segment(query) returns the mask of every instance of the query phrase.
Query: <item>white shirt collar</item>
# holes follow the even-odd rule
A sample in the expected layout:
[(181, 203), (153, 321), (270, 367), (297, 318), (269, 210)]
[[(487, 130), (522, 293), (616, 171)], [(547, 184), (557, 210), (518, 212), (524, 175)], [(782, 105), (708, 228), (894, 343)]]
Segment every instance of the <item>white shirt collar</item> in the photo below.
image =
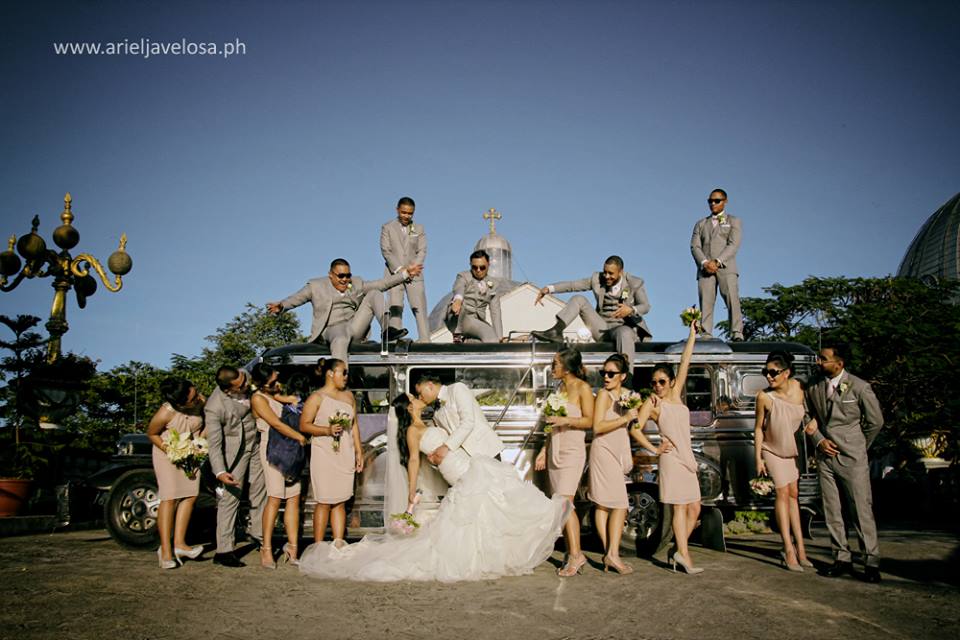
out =
[(845, 370), (846, 369), (842, 369), (839, 374), (834, 377), (830, 378), (829, 381), (830, 385), (835, 389), (838, 387), (842, 377), (843, 377)]
[(612, 285), (609, 289), (610, 292), (614, 294), (618, 294), (623, 287), (623, 283), (624, 279), (622, 275), (617, 282)]

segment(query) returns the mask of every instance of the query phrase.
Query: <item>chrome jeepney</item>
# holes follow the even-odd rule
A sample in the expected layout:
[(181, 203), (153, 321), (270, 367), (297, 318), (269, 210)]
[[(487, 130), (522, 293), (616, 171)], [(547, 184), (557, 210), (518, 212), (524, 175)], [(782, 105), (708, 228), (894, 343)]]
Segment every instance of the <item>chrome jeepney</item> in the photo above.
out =
[[(351, 536), (382, 529), (387, 414), (390, 400), (410, 390), (423, 373), (436, 374), (444, 383), (463, 382), (474, 392), (488, 419), (506, 446), (503, 459), (515, 465), (518, 474), (548, 492), (546, 473), (534, 471), (534, 458), (545, 442), (540, 419), (542, 401), (556, 385), (549, 370), (557, 345), (538, 343), (478, 344), (402, 344), (392, 352), (373, 345), (358, 345), (350, 355), (350, 385), (357, 398), (358, 417), (366, 460), (364, 472), (359, 475), (348, 523)], [(767, 384), (760, 372), (770, 351), (780, 349), (794, 354), (796, 373), (802, 377), (811, 374), (816, 354), (807, 347), (791, 343), (727, 343), (709, 340), (697, 342), (685, 391), (685, 400), (691, 411), (693, 449), (698, 463), (703, 506), (701, 540), (707, 547), (724, 549), (722, 525), (737, 510), (773, 509), (773, 498), (753, 495), (748, 482), (755, 476), (753, 435), (755, 394)], [(656, 457), (634, 445), (634, 467), (627, 481), (630, 504), (623, 545), (640, 553), (652, 553), (669, 535), (669, 514), (658, 501)], [(319, 358), (329, 355), (326, 347), (313, 344), (295, 344), (266, 351), (259, 359), (280, 369), (282, 381), (295, 372), (312, 372)], [(648, 388), (653, 367), (662, 363), (678, 364), (683, 344), (656, 342), (638, 345), (631, 386), (639, 390)], [(807, 520), (813, 514), (820, 497), (803, 436), (798, 434), (800, 477), (800, 503)], [(578, 344), (592, 387), (599, 388), (598, 371), (611, 350), (610, 344)], [(591, 528), (591, 509), (578, 508), (584, 527)], [(576, 500), (586, 503), (586, 471)], [(651, 422), (644, 429), (655, 443), (658, 439), (656, 425)], [(308, 493), (306, 511), (312, 510)], [(309, 531), (310, 517), (304, 523)]]

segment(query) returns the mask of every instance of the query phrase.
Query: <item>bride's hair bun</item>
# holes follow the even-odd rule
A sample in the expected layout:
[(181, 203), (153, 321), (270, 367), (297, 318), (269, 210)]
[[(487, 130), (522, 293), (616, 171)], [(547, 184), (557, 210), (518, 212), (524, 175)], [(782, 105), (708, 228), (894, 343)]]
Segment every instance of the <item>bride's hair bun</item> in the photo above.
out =
[(420, 442), (420, 451), (426, 455), (430, 455), (438, 448), (443, 445), (446, 438), (446, 434), (442, 429), (435, 427), (431, 427), (425, 430)]

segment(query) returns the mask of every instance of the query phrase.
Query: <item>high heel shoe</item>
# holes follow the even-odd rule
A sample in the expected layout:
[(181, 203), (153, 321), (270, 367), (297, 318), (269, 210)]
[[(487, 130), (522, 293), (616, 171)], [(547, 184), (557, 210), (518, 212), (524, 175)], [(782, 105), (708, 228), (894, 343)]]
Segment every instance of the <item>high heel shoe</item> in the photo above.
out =
[(344, 548), (347, 544), (345, 540), (341, 538), (337, 538), (332, 541), (333, 547), (339, 550)]
[(557, 575), (561, 577), (571, 577), (578, 574), (582, 574), (582, 570), (588, 561), (582, 553), (577, 560), (568, 560), (561, 568), (557, 570)]
[(299, 566), (299, 561), (297, 557), (297, 546), (293, 545), (289, 543), (285, 543), (282, 548), (281, 562), (288, 563), (294, 566)]
[(670, 559), (670, 564), (675, 574), (676, 572), (676, 566), (679, 565), (683, 568), (684, 572), (690, 575), (698, 574), (703, 572), (704, 568), (689, 566), (679, 552), (675, 552)]
[(803, 567), (810, 568), (814, 568), (814, 564), (809, 560), (806, 558), (799, 558), (798, 560), (800, 565)]
[(271, 569), (276, 569), (276, 564), (273, 557), (272, 548), (267, 546), (261, 546), (260, 551), (261, 561), (260, 563), (262, 568)]
[(800, 573), (804, 572), (804, 570), (800, 563), (794, 564), (789, 564), (787, 561), (787, 557), (785, 552), (781, 550), (780, 555), (781, 561), (781, 565), (791, 572), (795, 572)]
[(162, 549), (158, 547), (157, 554), (159, 564), (159, 568), (164, 570), (175, 569), (180, 565), (176, 559), (166, 560), (162, 557)]
[(174, 547), (174, 557), (182, 564), (181, 558), (187, 558), (193, 560), (197, 558), (203, 553), (204, 549), (203, 545), (196, 545), (187, 550), (179, 549), (181, 548)]
[(621, 562), (617, 563), (606, 556), (603, 556), (604, 573), (608, 573), (611, 568), (617, 573), (623, 575), (627, 575), (633, 572), (633, 568), (632, 567)]

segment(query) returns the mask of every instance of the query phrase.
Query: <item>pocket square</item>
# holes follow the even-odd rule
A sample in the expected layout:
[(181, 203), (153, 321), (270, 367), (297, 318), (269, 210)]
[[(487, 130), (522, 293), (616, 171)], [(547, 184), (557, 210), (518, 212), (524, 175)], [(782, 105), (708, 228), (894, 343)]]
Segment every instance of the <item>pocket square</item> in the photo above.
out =
[(854, 399), (849, 399), (843, 400), (842, 399), (841, 404), (856, 403), (857, 401), (857, 399), (853, 398)]

